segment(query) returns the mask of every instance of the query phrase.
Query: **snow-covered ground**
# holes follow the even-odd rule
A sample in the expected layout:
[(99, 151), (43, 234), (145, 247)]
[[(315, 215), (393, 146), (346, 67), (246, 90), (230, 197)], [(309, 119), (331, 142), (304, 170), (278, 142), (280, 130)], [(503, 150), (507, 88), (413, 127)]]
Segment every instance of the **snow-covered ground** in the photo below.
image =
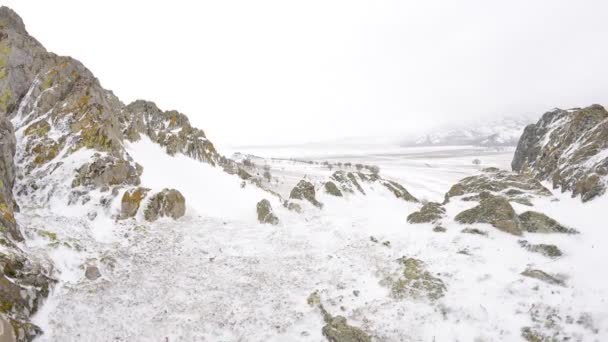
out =
[[(565, 194), (555, 194), (560, 200), (535, 199), (535, 208), (580, 231), (581, 235), (524, 235), (529, 242), (557, 244), (565, 255), (556, 260), (526, 251), (518, 243), (519, 238), (484, 225), (476, 225), (488, 232), (488, 236), (461, 234), (463, 226), (447, 220), (445, 233), (434, 233), (430, 224), (409, 225), (405, 217), (420, 205), (399, 200), (380, 185), (366, 196), (333, 197), (319, 191), (317, 197), (324, 205), (322, 210), (306, 205), (302, 214), (295, 214), (279, 206), (277, 199), (249, 184), (242, 190), (239, 180), (209, 166), (181, 157), (169, 157), (145, 140), (129, 146), (129, 153), (144, 166), (143, 186), (176, 188), (184, 193), (188, 207), (186, 216), (176, 221), (165, 219), (145, 225), (138, 221), (109, 222), (105, 239), (97, 239), (99, 226), (85, 219), (67, 218), (52, 212), (18, 216), (21, 226), (51, 230), (60, 242), (71, 242), (70, 247), (42, 238), (31, 240), (27, 248), (41, 256), (51, 253), (61, 281), (33, 321), (45, 330), (42, 341), (324, 341), (320, 331), (324, 323), (320, 311), (307, 305), (307, 297), (316, 289), (330, 314), (345, 316), (350, 324), (361, 328), (378, 341), (521, 341), (521, 327), (541, 325), (541, 331), (567, 333), (582, 341), (608, 341), (608, 276), (602, 266), (608, 258), (608, 232), (604, 229), (608, 196), (584, 205)], [(337, 151), (303, 149), (286, 151), (256, 149), (243, 152), (275, 158), (259, 159), (269, 165), (282, 196), (303, 176), (317, 183), (332, 172), (327, 166), (294, 161), (289, 159), (360, 163), (379, 166), (381, 175), (401, 182), (415, 197), (438, 201), (454, 182), (490, 165), (508, 169), (513, 151), (460, 147), (356, 149)], [(437, 300), (392, 298), (381, 280), (398, 270), (396, 259), (406, 256), (422, 260), (431, 274), (441, 279), (446, 287), (445, 296)], [(255, 221), (255, 203), (264, 197), (270, 199), (281, 221), (278, 226), (262, 225)], [(564, 288), (519, 275), (530, 267), (566, 276)], [(98, 264), (103, 277), (93, 282), (85, 279), (83, 264)], [(449, 218), (475, 204), (455, 201), (446, 206)], [(514, 205), (517, 212), (526, 210), (524, 206)], [(472, 163), (474, 158), (482, 160), (480, 166)]]

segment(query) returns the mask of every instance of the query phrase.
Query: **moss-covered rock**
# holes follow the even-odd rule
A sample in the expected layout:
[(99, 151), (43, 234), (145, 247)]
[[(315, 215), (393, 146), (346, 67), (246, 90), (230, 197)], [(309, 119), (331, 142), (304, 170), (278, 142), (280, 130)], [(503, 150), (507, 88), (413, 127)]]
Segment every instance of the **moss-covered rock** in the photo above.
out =
[(535, 233), (557, 233), (576, 234), (579, 232), (574, 229), (566, 227), (562, 225), (558, 222), (553, 219), (542, 213), (537, 212), (533, 211), (527, 211), (519, 215), (519, 221), (523, 230), (528, 232)]
[(315, 206), (319, 208), (323, 208), (323, 204), (318, 201), (317, 202), (315, 188), (313, 184), (305, 180), (300, 180), (296, 186), (292, 190), (290, 193), (290, 199), (307, 200)]
[(330, 181), (329, 181), (324, 184), (324, 186), (325, 190), (328, 194), (339, 197), (342, 197), (343, 195), (339, 188), (338, 188), (334, 182)]
[(134, 217), (140, 207), (142, 201), (146, 196), (150, 189), (139, 187), (125, 191), (121, 200), (121, 213), (120, 217), (124, 219)]
[(279, 223), (279, 219), (274, 213), (270, 203), (266, 198), (257, 203), (256, 207), (258, 220), (260, 223), (276, 225)]
[(443, 297), (446, 290), (446, 287), (441, 279), (434, 276), (426, 270), (423, 261), (416, 259), (403, 257), (397, 260), (400, 267), (399, 272), (386, 275), (381, 282), (382, 285), (389, 287), (391, 297), (397, 299), (412, 298), (416, 299), (423, 298), (427, 298), (430, 300), (435, 300)]
[(49, 132), (51, 128), (49, 124), (46, 120), (40, 120), (36, 122), (35, 122), (27, 127), (23, 133), (27, 136), (34, 135), (40, 137), (44, 136)]
[(106, 156), (102, 157), (98, 156), (92, 162), (84, 164), (78, 169), (75, 177), (72, 183), (73, 187), (81, 186), (101, 188), (105, 186), (126, 185), (140, 185), (140, 177), (144, 169), (139, 164), (110, 156)]
[(186, 209), (185, 198), (178, 190), (172, 189), (165, 189), (153, 195), (150, 199), (144, 211), (144, 216), (147, 221), (155, 221), (161, 217), (170, 217), (174, 219), (177, 219), (184, 216)]
[(520, 226), (518, 217), (506, 198), (495, 196), (485, 192), (480, 201), (479, 205), (471, 209), (466, 210), (458, 214), (455, 218), (456, 221), (463, 224), (484, 223), (490, 224), (500, 230), (511, 234), (518, 235), (522, 235), (522, 230)]
[(438, 221), (442, 219), (445, 215), (445, 209), (440, 203), (432, 202), (426, 202), (420, 210), (411, 214), (407, 217), (407, 221), (414, 224), (421, 223), (433, 223)]

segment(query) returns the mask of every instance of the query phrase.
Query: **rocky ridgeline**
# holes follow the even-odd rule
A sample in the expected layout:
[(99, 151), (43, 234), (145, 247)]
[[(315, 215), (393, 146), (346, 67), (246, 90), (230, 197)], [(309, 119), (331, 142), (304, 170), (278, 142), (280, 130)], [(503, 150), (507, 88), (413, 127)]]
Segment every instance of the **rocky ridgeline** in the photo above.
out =
[(134, 217), (145, 197), (146, 202), (142, 217), (151, 222), (162, 216), (177, 218), (185, 214), (185, 200), (178, 190), (170, 189), (155, 192), (139, 187), (143, 169), (126, 151), (124, 143), (137, 141), (144, 136), (163, 147), (169, 155), (181, 154), (212, 165), (238, 170), (238, 165), (219, 155), (202, 130), (192, 127), (187, 117), (176, 111), (162, 111), (154, 103), (141, 100), (125, 105), (110, 91), (103, 88), (93, 74), (77, 60), (48, 52), (38, 41), (29, 35), (20, 17), (8, 7), (0, 7), (0, 242), (1, 246), (0, 259), (0, 318), (5, 326), (7, 322), (14, 327), (16, 341), (30, 340), (39, 333), (39, 329), (29, 323), (29, 318), (47, 294), (52, 283), (46, 270), (32, 261), (16, 246), (23, 238), (14, 216), (19, 209), (17, 203), (33, 208), (47, 208), (54, 200), (70, 205), (87, 205), (94, 209), (86, 216), (93, 221), (100, 210), (109, 213), (110, 203), (123, 192), (120, 218)]
[(593, 105), (586, 108), (566, 110), (558, 109), (545, 113), (537, 123), (526, 127), (517, 147), (512, 164), (513, 170), (522, 173), (528, 173), (541, 180), (548, 180), (552, 182), (554, 188), (572, 192), (573, 197), (580, 195), (582, 201), (587, 201), (605, 193), (608, 182), (608, 113), (601, 105)]

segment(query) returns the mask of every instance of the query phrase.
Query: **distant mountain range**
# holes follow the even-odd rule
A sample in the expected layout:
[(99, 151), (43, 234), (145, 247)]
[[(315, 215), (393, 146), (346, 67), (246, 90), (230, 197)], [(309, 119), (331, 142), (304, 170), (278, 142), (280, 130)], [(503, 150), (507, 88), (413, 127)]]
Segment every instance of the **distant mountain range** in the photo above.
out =
[(534, 122), (534, 120), (526, 116), (510, 116), (484, 121), (445, 125), (412, 136), (402, 140), (399, 145), (406, 146), (427, 146), (450, 145), (465, 145), (486, 146), (490, 147), (497, 146), (516, 146), (525, 126)]

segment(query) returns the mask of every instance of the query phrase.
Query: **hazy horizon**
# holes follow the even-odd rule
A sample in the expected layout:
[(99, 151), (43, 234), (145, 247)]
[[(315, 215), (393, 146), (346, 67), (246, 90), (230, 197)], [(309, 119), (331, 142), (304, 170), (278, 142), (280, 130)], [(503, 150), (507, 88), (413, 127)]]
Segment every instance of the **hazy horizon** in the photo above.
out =
[(393, 137), (444, 123), (516, 115), (538, 116), (555, 106), (565, 108), (608, 103), (608, 47), (601, 43), (608, 32), (608, 24), (602, 16), (608, 12), (608, 3), (600, 1), (514, 1), (498, 4), (485, 1), (432, 2), (400, 1), (352, 1), (289, 3), (279, 1), (202, 3), (175, 1), (168, 7), (164, 1), (103, 2), (2, 0), (22, 17), (29, 32), (50, 51), (79, 59), (110, 89), (126, 103), (141, 98), (155, 102), (163, 109), (176, 109), (188, 115), (193, 124), (203, 129), (213, 141), (221, 145), (289, 144), (357, 137)]

